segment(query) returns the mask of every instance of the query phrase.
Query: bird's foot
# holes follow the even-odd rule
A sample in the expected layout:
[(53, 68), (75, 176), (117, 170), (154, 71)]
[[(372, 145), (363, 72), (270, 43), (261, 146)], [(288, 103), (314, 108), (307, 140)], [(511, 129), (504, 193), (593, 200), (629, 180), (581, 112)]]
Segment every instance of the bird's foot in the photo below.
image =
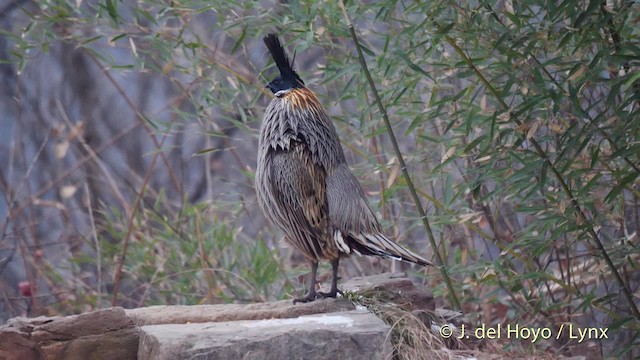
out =
[(317, 295), (318, 297), (325, 298), (336, 298), (337, 296), (337, 294), (339, 294), (344, 297), (344, 293), (336, 288), (337, 289), (332, 289), (332, 290), (326, 293), (322, 292), (318, 292)]
[(305, 296), (301, 298), (297, 298), (293, 300), (293, 303), (294, 305), (299, 302), (301, 303), (305, 303), (314, 301), (317, 297), (320, 294), (313, 291), (314, 292), (309, 291)]

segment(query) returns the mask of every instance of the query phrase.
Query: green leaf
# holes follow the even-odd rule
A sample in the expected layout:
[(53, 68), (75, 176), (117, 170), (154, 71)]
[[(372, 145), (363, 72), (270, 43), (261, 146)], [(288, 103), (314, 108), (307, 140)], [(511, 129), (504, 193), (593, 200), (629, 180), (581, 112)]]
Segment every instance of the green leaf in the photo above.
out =
[(433, 79), (430, 74), (414, 63), (413, 63), (405, 53), (401, 52), (397, 52), (397, 56), (401, 58), (410, 68), (416, 72), (425, 76), (428, 78), (433, 80)]
[(245, 26), (243, 26), (240, 35), (235, 42), (233, 48), (232, 46), (231, 53), (233, 54), (245, 43), (245, 39), (247, 34), (247, 27)]
[(640, 173), (634, 171), (627, 175), (605, 196), (605, 202), (610, 202), (614, 199), (621, 193), (623, 189), (627, 187), (631, 187), (632, 184), (640, 174)]

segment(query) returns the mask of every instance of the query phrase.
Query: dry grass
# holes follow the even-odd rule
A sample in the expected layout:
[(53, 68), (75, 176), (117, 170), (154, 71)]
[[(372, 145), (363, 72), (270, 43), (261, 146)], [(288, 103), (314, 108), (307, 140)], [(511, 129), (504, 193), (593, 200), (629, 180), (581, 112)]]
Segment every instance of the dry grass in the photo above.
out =
[(435, 311), (418, 310), (410, 311), (388, 300), (382, 292), (365, 290), (344, 294), (357, 304), (363, 306), (380, 318), (391, 327), (390, 335), (394, 350), (394, 359), (410, 360), (429, 359), (436, 359), (440, 360), (474, 358), (494, 358), (509, 357), (507, 353), (503, 351), (497, 343), (487, 340), (466, 339), (462, 340), (457, 338), (461, 334), (456, 325), (452, 337), (445, 338), (440, 335), (439, 331), (442, 325), (452, 325), (449, 320), (443, 319)]

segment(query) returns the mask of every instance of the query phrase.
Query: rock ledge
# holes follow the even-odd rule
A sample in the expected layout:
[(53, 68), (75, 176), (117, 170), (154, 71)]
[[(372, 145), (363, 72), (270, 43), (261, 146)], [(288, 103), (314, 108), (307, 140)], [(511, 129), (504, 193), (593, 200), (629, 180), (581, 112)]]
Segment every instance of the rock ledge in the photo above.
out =
[[(363, 309), (357, 309), (348, 299), (322, 299), (311, 303), (294, 305), (288, 301), (240, 305), (156, 306), (127, 310), (117, 307), (99, 310), (83, 314), (64, 317), (13, 318), (0, 327), (0, 360), (73, 359), (298, 359), (350, 358), (355, 359), (385, 359), (393, 357), (389, 334), (390, 328), (374, 315)], [(394, 302), (409, 311), (435, 309), (434, 302), (429, 290), (410, 281), (404, 274), (396, 273), (351, 279), (340, 286), (345, 291), (361, 291), (378, 293), (385, 301)]]

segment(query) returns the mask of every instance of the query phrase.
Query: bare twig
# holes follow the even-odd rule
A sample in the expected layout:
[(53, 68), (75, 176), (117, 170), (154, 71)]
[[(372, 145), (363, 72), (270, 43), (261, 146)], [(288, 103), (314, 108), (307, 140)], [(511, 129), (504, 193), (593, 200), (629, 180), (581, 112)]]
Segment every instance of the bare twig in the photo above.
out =
[(449, 296), (455, 309), (460, 309), (461, 305), (458, 299), (450, 277), (448, 274), (446, 265), (438, 249), (428, 218), (409, 174), (401, 151), (399, 147), (385, 108), (383, 105), (374, 82), (368, 69), (368, 67), (363, 55), (359, 41), (345, 7), (343, 1), (340, 2), (341, 6), (353, 40), (357, 50), (360, 63), (370, 86), (373, 94), (386, 126), (392, 144), (401, 167), (402, 172), (423, 224), (427, 233), (428, 239), (436, 257), (437, 263), (449, 292)]
[[(591, 237), (611, 272), (611, 273), (618, 283), (629, 306), (634, 316), (640, 321), (640, 312), (633, 299), (632, 293), (616, 268), (602, 242), (598, 236), (594, 227), (589, 220), (578, 201), (562, 176), (535, 138), (532, 137), (527, 139), (533, 146), (536, 152), (545, 162), (559, 183), (562, 189), (569, 198), (577, 218), (587, 227), (587, 232)], [(508, 111), (510, 119), (514, 121), (517, 125), (521, 125), (522, 121), (517, 118), (513, 113), (509, 111), (509, 107), (498, 92), (475, 65), (471, 59), (466, 54), (458, 45), (454, 38), (449, 36), (445, 36), (446, 41), (452, 46), (458, 55), (462, 58), (483, 84), (496, 99), (504, 111)]]
[[(562, 86), (537, 57), (528, 47), (524, 47), (524, 55), (530, 57), (545, 76), (557, 86), (557, 88), (562, 90), (566, 96), (570, 96), (569, 92), (566, 88)], [(585, 117), (598, 133), (606, 139), (613, 150), (613, 152), (617, 152), (620, 150), (617, 144), (604, 130), (604, 129), (594, 123), (595, 121), (589, 113), (583, 109), (579, 109), (584, 113)], [(608, 31), (611, 31), (613, 36), (614, 46), (616, 53), (619, 49), (619, 37), (612, 26), (611, 19), (608, 24)], [(493, 8), (489, 5), (484, 5), (492, 14), (495, 20), (506, 29), (508, 28), (496, 14)], [(636, 172), (640, 172), (640, 168), (630, 160), (628, 156), (622, 156), (623, 160)], [(629, 71), (627, 62), (624, 67), (626, 71)]]
[(85, 191), (85, 195), (87, 198), (87, 209), (89, 216), (92, 232), (92, 234), (96, 250), (97, 284), (97, 302), (98, 308), (101, 308), (102, 296), (102, 279), (101, 256), (101, 249), (99, 240), (97, 234), (93, 213), (93, 209), (91, 205), (91, 194), (90, 194), (88, 185), (85, 181), (84, 187)]
[[(180, 184), (176, 178), (173, 170), (169, 163), (167, 156), (163, 153), (161, 148), (162, 144), (158, 140), (149, 127), (149, 124), (147, 119), (135, 105), (118, 82), (113, 78), (111, 74), (92, 53), (86, 51), (85, 53), (100, 69), (103, 74), (107, 77), (130, 108), (135, 114), (136, 119), (140, 122), (149, 135), (149, 137), (154, 144), (160, 155), (175, 189), (179, 193), (181, 193), (181, 189)], [(163, 137), (163, 142), (166, 137), (166, 133)]]
[[(119, 189), (115, 180), (107, 168), (105, 164), (91, 146), (87, 143), (82, 134), (78, 134), (77, 138), (82, 146), (95, 162), (102, 172), (107, 182), (110, 186), (113, 192), (125, 211), (126, 214), (130, 214), (131, 210), (127, 202)], [(69, 129), (73, 129), (74, 126), (58, 96), (56, 97), (55, 102), (60, 115), (69, 128)]]
[(154, 169), (158, 158), (162, 153), (161, 148), (169, 133), (165, 133), (158, 145), (158, 151), (154, 153), (151, 163), (145, 175), (143, 182), (132, 209), (127, 225), (127, 232), (123, 241), (123, 245), (120, 258), (117, 265), (117, 269), (114, 278), (114, 282), (112, 302), (112, 306), (116, 305), (121, 280), (122, 272), (130, 240), (133, 230), (133, 224), (136, 213), (139, 207)]
[[(87, 154), (71, 167), (60, 174), (60, 175), (43, 186), (31, 197), (36, 199), (43, 195), (53, 187), (66, 178), (79, 168), (89, 161), (93, 160), (94, 156), (91, 154)], [(126, 135), (141, 125), (137, 123), (129, 127), (122, 130), (107, 142), (98, 147), (94, 151), (96, 155), (100, 153)], [(20, 213), (29, 205), (25, 205), (16, 209), (16, 214)]]

